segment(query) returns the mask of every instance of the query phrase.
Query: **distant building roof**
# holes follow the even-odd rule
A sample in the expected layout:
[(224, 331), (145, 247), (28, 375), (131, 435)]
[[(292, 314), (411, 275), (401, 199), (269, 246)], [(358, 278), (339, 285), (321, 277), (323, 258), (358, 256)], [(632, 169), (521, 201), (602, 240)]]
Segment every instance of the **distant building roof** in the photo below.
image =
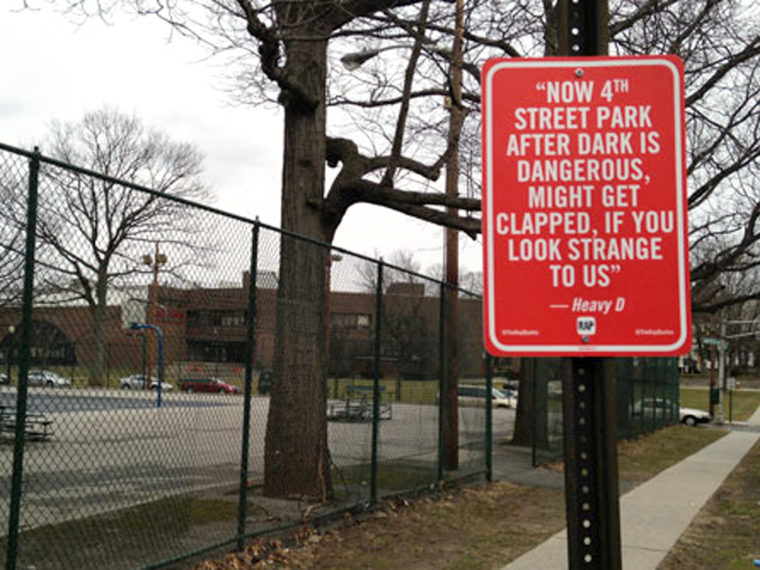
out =
[(390, 284), (386, 293), (388, 295), (399, 295), (420, 297), (424, 295), (424, 283), (419, 283), (398, 282)]

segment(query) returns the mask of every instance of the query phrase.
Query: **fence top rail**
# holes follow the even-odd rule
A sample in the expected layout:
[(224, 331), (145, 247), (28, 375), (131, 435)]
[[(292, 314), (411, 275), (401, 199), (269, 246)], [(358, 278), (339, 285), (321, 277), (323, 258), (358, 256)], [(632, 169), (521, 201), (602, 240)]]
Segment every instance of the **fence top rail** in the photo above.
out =
[(152, 195), (162, 199), (170, 200), (193, 208), (248, 224), (253, 225), (319, 246), (373, 263), (431, 282), (438, 283), (450, 288), (479, 299), (481, 295), (444, 281), (385, 262), (382, 258), (378, 259), (362, 254), (278, 227), (259, 221), (258, 216), (254, 219), (222, 210), (218, 208), (161, 192), (139, 184), (109, 176), (90, 169), (70, 164), (64, 161), (42, 154), (37, 146), (33, 151), (27, 150), (0, 142), (0, 150), (26, 157), (44, 163), (98, 179), (109, 184), (115, 184)]

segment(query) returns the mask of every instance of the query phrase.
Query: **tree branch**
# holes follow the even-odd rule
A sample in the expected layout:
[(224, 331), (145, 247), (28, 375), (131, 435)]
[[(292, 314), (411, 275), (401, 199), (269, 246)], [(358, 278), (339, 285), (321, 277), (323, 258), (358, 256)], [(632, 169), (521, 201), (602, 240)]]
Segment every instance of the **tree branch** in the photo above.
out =
[(623, 20), (610, 24), (610, 38), (625, 30), (632, 27), (647, 17), (662, 11), (680, 0), (648, 0), (635, 11)]
[[(317, 108), (322, 102), (311, 91), (289, 72), (287, 66), (283, 68), (279, 65), (281, 57), (280, 40), (274, 29), (266, 26), (259, 17), (257, 11), (248, 0), (237, 0), (237, 4), (241, 7), (247, 23), (246, 29), (249, 34), (259, 42), (259, 53), (262, 70), (266, 76), (277, 84), (281, 91), (281, 102), (296, 100), (299, 105), (312, 110)], [(288, 93), (290, 97), (285, 96)]]
[(731, 71), (741, 64), (755, 57), (760, 54), (760, 38), (754, 37), (751, 42), (746, 45), (742, 51), (727, 58), (725, 62), (705, 81), (700, 86), (695, 92), (685, 98), (685, 106), (689, 107), (704, 96), (722, 79)]

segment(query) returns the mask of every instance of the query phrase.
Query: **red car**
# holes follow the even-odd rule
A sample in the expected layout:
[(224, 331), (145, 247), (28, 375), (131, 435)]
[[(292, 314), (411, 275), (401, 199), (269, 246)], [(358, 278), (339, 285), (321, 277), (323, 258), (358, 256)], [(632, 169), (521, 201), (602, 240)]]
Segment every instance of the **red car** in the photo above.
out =
[(240, 389), (217, 378), (206, 378), (184, 379), (180, 380), (180, 390), (187, 393), (198, 392), (224, 393), (229, 394), (240, 393)]

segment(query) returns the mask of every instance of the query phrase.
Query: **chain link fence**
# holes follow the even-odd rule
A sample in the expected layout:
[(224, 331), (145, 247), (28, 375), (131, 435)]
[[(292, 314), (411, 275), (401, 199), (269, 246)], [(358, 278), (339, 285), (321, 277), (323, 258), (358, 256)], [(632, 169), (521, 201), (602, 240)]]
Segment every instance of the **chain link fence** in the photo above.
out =
[[(0, 522), (7, 531), (1, 539), (9, 567), (64, 568), (89, 567), (162, 567), (223, 548), (242, 547), (247, 539), (307, 524), (378, 503), (384, 497), (427, 489), (449, 479), (491, 474), (491, 439), (507, 440), (512, 423), (485, 403), (491, 396), (509, 402), (516, 385), (514, 373), (492, 386), (492, 361), (483, 359), (480, 297), (410, 271), (236, 216), (0, 144), (0, 198), (6, 206), (0, 226), (0, 350)], [(678, 375), (674, 359), (617, 359), (619, 435), (628, 439), (678, 421)], [(532, 361), (534, 464), (562, 456), (562, 386), (559, 358)], [(460, 391), (446, 390), (456, 377)]]
[[(615, 358), (617, 417), (618, 439), (633, 439), (639, 436), (679, 422), (679, 375), (676, 358), (653, 357)], [(558, 358), (542, 358), (533, 360), (532, 376), (533, 400), (535, 404), (535, 413), (533, 417), (533, 464), (538, 465), (561, 458), (563, 454), (563, 404), (562, 361)]]
[[(0, 197), (6, 206), (0, 226), (0, 349), (3, 357), (0, 395), (0, 516), (7, 567), (92, 568), (162, 567), (221, 548), (242, 547), (246, 539), (373, 505), (387, 496), (433, 487), (446, 479), (490, 475), (491, 413), (485, 391), (449, 414), (447, 378), (482, 388), (489, 386), (482, 352), (479, 297), (415, 273), (242, 218), (5, 145), (0, 145)], [(456, 334), (458, 355), (453, 359), (446, 340)]]

